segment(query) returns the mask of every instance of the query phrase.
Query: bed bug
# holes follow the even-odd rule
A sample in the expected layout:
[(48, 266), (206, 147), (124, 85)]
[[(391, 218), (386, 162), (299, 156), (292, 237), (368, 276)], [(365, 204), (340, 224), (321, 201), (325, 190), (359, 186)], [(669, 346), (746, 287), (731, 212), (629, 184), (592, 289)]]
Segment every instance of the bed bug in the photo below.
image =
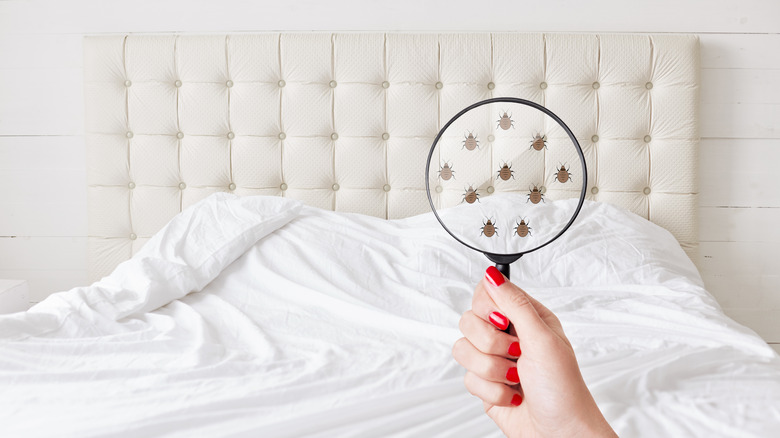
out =
[(455, 170), (454, 172), (450, 166), (446, 161), (439, 171), (439, 178), (443, 179), (444, 181), (449, 180), (454, 177)]
[(530, 222), (526, 223), (525, 219), (523, 217), (518, 224), (516, 220), (517, 225), (515, 229), (515, 234), (519, 236), (520, 237), (525, 237), (528, 235), (532, 235), (531, 230), (533, 229), (529, 226)]
[(514, 128), (514, 124), (512, 118), (511, 120), (511, 115), (508, 115), (506, 111), (504, 113), (497, 122), (498, 123), (497, 128), (499, 127), (504, 130), (508, 130), (510, 127)]
[(463, 196), (463, 201), (468, 202), (466, 203), (472, 204), (476, 201), (479, 201), (479, 195), (477, 189), (475, 189), (471, 186), (469, 186), (469, 187), (465, 192)]
[(560, 183), (565, 183), (571, 180), (571, 173), (568, 172), (568, 167), (567, 169), (563, 163), (558, 171), (557, 169), (556, 178)]
[(479, 142), (475, 136), (470, 131), (468, 136), (464, 135), (465, 138), (467, 139), (463, 141), (463, 147), (470, 151), (474, 150), (474, 149), (479, 147)]
[(541, 201), (546, 203), (543, 196), (542, 192), (538, 189), (536, 185), (534, 185), (533, 189), (529, 188), (529, 192), (527, 202), (530, 201), (534, 204), (537, 204)]
[(498, 236), (498, 228), (493, 224), (491, 219), (488, 219), (486, 223), (484, 221), (483, 223), (483, 227), (481, 227), (481, 231), (480, 235), (484, 235), (489, 238), (493, 236), (494, 235)]
[(532, 148), (537, 151), (541, 151), (544, 147), (545, 150), (547, 148), (546, 143), (546, 135), (542, 136), (541, 137), (539, 133), (537, 133), (531, 142), (531, 146), (529, 146), (529, 149)]
[(498, 171), (497, 174), (496, 179), (500, 178), (505, 181), (509, 180), (510, 178), (514, 179), (513, 170), (511, 170), (512, 166), (511, 162), (508, 165), (505, 161), (504, 164)]

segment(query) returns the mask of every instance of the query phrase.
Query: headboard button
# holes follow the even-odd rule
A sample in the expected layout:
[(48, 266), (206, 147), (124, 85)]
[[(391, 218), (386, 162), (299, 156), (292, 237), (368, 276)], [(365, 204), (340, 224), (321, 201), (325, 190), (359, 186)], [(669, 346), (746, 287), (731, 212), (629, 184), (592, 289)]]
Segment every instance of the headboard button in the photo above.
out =
[(548, 86), (549, 85), (545, 82), (541, 82), (540, 84), (540, 88), (542, 89), (546, 89)]
[(288, 186), (286, 183), (281, 183), (280, 188), (280, 190), (285, 191), (287, 190)]
[(437, 194), (438, 193), (442, 193), (443, 189), (441, 186), (436, 186), (435, 190)]
[(132, 83), (130, 80), (126, 80), (124, 83), (125, 87), (131, 87)]
[(182, 86), (182, 82), (181, 80), (177, 80), (174, 82), (174, 86), (178, 88)]
[(595, 143), (599, 141), (599, 136), (594, 134), (591, 139), (593, 143)]
[(177, 132), (176, 136), (178, 139), (182, 139), (184, 136), (183, 132)]
[(495, 189), (493, 186), (489, 186), (487, 189), (487, 193), (491, 194), (494, 193)]
[(384, 89), (386, 89), (390, 87), (390, 83), (387, 81), (383, 81), (382, 84), (381, 84)]
[(285, 87), (286, 83), (284, 80), (279, 80), (278, 82), (278, 86), (281, 88)]
[(135, 240), (137, 239), (137, 235), (135, 233), (131, 233), (129, 236), (130, 241), (131, 240)]
[(338, 84), (337, 85), (337, 81), (333, 80), (332, 79), (329, 83), (330, 88), (336, 88)]
[(600, 83), (596, 81), (597, 82), (593, 82), (592, 87), (594, 89), (599, 89), (600, 87)]
[(131, 139), (129, 138), (133, 138), (133, 133), (131, 131), (127, 131), (129, 132), (126, 132), (126, 138)]
[(441, 82), (436, 82), (435, 87), (437, 89), (442, 89), (443, 87), (443, 83)]
[(653, 84), (652, 82), (648, 82), (645, 84), (645, 88), (649, 90), (653, 88)]
[(389, 184), (385, 184), (383, 187), (383, 189), (385, 192), (389, 192), (391, 190), (391, 186)]
[(182, 182), (177, 186), (181, 189), (179, 190), (183, 190), (186, 189), (187, 185), (183, 182)]
[(286, 134), (284, 132), (280, 132), (282, 133), (279, 133), (278, 137), (281, 141), (282, 140), (286, 139)]
[(645, 187), (647, 188), (644, 188), (643, 192), (645, 195), (649, 195), (651, 193), (651, 189), (649, 187)]
[(232, 132), (228, 132), (227, 134), (227, 138), (229, 139), (233, 139), (235, 136), (236, 135)]
[(226, 87), (230, 88), (233, 87), (234, 84), (232, 80), (228, 80), (226, 83)]
[(335, 141), (336, 139), (337, 141), (339, 137), (337, 133), (332, 133), (331, 135), (331, 139)]
[(645, 143), (649, 143), (652, 139), (653, 138), (649, 135), (645, 135), (643, 140), (644, 140)]
[(595, 195), (599, 193), (599, 188), (594, 186), (595, 187), (592, 187), (591, 192), (594, 196)]
[(382, 139), (386, 141), (387, 139), (388, 141), (390, 137), (389, 133), (383, 133), (382, 135)]
[(134, 182), (129, 182), (128, 184), (128, 188), (132, 190), (133, 189), (137, 186), (136, 185)]
[(496, 87), (495, 86), (494, 82), (490, 82), (487, 84), (487, 88), (490, 90), (492, 90)]
[(340, 188), (339, 184), (335, 183), (332, 186), (332, 190), (334, 191), (338, 191)]
[(539, 189), (539, 190), (542, 194), (546, 193), (547, 190), (545, 186), (541, 186)]
[(488, 142), (494, 142), (495, 140), (495, 136), (491, 134), (487, 137)]
[(228, 185), (229, 190), (233, 191), (234, 189), (235, 191), (236, 187), (235, 183), (230, 183), (229, 187)]

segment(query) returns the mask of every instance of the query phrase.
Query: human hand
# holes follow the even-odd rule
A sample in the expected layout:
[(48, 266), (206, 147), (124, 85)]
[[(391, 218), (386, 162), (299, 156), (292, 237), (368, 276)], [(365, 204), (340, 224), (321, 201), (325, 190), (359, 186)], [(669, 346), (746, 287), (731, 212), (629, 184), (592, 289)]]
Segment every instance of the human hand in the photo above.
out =
[[(485, 411), (508, 437), (538, 436), (543, 437), (617, 437), (598, 408), (581, 375), (574, 352), (557, 317), (547, 308), (506, 279), (496, 268), (491, 266), (475, 290), (471, 310), (464, 313), (460, 321), (460, 329), (465, 337), (458, 340), (453, 347), (453, 358), (468, 370), (463, 381), (469, 392), (483, 400)], [(511, 322), (510, 333), (501, 332)]]

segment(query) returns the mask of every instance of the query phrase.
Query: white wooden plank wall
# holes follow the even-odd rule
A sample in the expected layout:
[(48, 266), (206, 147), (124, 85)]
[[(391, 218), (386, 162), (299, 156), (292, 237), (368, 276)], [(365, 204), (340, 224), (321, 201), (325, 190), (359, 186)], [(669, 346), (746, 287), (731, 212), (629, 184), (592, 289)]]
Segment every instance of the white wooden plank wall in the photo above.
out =
[(321, 1), (316, 0), (276, 1), (137, 0), (120, 4), (100, 0), (42, 1), (0, 0), (0, 278), (28, 279), (33, 300), (86, 282), (86, 185), (83, 134), (82, 35), (89, 34), (139, 32), (364, 31), (394, 31), (655, 32), (696, 32), (702, 42), (701, 167), (701, 258), (697, 262), (707, 286), (730, 316), (758, 331), (767, 341), (780, 343), (780, 259), (776, 252), (780, 242), (780, 29), (780, 2), (765, 0), (717, 0), (629, 2), (618, 0), (485, 3), (486, 9), (475, 10), (469, 0)]

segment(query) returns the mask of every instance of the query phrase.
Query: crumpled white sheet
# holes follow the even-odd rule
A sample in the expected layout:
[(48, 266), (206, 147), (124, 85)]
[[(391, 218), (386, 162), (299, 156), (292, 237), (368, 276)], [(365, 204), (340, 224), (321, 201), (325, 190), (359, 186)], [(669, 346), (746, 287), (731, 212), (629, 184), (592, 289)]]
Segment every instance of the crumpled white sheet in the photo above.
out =
[[(462, 385), (463, 370), (450, 358), (451, 344), (461, 336), (456, 326), (461, 313), (470, 307), (472, 289), (490, 263), (480, 254), (462, 247), (442, 230), (431, 214), (395, 221), (317, 210), (287, 199), (216, 194), (180, 214), (136, 255), (95, 285), (53, 295), (27, 312), (0, 317), (0, 436), (233, 436), (294, 437), (441, 436), (464, 437), (502, 436), (477, 401)], [(512, 279), (557, 313), (576, 350), (584, 376), (603, 412), (621, 437), (776, 436), (780, 429), (780, 358), (754, 333), (727, 318), (703, 287), (696, 270), (668, 232), (636, 216), (607, 205), (587, 202), (574, 227), (555, 243), (513, 264)]]

